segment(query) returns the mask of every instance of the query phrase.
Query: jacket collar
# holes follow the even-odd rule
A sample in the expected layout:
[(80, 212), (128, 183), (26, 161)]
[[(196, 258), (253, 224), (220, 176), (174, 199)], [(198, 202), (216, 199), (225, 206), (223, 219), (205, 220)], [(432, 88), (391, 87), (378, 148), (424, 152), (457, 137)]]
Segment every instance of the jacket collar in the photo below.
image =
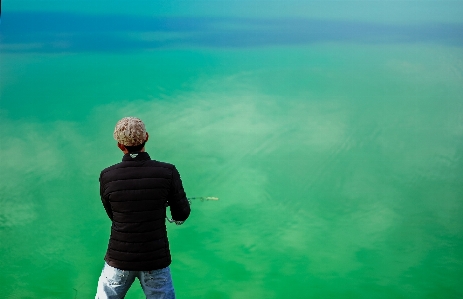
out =
[(124, 155), (122, 159), (122, 161), (137, 161), (150, 160), (150, 157), (148, 153), (146, 152), (139, 152), (135, 153), (129, 153)]

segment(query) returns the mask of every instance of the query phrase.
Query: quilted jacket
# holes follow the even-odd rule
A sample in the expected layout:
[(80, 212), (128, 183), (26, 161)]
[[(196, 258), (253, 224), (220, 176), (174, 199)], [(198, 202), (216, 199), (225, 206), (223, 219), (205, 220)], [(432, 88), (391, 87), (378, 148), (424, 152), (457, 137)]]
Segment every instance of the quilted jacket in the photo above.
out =
[(174, 165), (152, 160), (146, 151), (134, 154), (125, 154), (121, 162), (103, 170), (100, 175), (100, 194), (103, 205), (112, 222), (111, 233), (105, 259), (109, 265), (122, 270), (144, 271), (160, 269), (169, 266), (171, 262), (171, 258), (166, 228), (166, 207), (169, 206), (172, 218), (178, 221), (183, 221), (187, 219), (190, 213), (190, 207), (184, 191), (179, 173)]

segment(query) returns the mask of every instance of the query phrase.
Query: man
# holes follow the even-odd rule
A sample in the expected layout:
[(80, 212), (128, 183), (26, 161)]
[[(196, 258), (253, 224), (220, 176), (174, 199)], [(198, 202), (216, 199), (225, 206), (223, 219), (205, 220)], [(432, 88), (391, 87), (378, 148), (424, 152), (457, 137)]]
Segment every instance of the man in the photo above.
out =
[(179, 173), (174, 165), (152, 160), (144, 148), (149, 136), (141, 119), (130, 117), (125, 117), (116, 124), (114, 134), (118, 147), (124, 154), (122, 162), (109, 167), (103, 170), (100, 175), (100, 193), (102, 202), (107, 214), (112, 222), (110, 239), (105, 257), (105, 263), (98, 284), (96, 298), (123, 298), (137, 276), (147, 298), (160, 298), (171, 299), (175, 297), (169, 266), (171, 259), (165, 221), (166, 217), (166, 207), (169, 206), (172, 218), (180, 223), (186, 220), (190, 213), (190, 207), (184, 191)]

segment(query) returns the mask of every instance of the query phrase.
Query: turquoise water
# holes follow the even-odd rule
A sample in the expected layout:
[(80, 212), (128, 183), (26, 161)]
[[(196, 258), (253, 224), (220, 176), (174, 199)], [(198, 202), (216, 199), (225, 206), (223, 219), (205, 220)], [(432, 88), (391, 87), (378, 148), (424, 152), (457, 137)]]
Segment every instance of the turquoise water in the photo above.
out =
[[(0, 168), (0, 258), (2, 265), (0, 288), (1, 298), (93, 298), (111, 227), (98, 196), (98, 176), (102, 168), (120, 161), (122, 156), (111, 136), (115, 124), (123, 115), (143, 118), (151, 137), (146, 149), (153, 158), (175, 164), (180, 170), (188, 196), (218, 196), (220, 201), (193, 202), (191, 218), (182, 226), (168, 225), (173, 260), (172, 271), (178, 298), (462, 298), (463, 260), (463, 188), (463, 42), (462, 5), (457, 1), (416, 3), (410, 1), (368, 2), (287, 2), (270, 1), (244, 2), (176, 1), (127, 7), (118, 1), (106, 6), (82, 2), (50, 1), (48, 6), (26, 1), (4, 3), (0, 28), (0, 133), (2, 150)], [(144, 298), (140, 286), (134, 285), (126, 298)]]

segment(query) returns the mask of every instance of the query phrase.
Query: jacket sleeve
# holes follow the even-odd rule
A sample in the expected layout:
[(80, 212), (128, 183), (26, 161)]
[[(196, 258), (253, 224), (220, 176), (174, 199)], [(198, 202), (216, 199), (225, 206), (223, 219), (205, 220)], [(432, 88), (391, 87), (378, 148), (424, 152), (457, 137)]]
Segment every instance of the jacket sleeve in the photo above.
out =
[(191, 211), (189, 202), (186, 197), (178, 170), (174, 166), (172, 174), (172, 181), (171, 188), (168, 201), (172, 218), (177, 221), (185, 221), (189, 216)]
[(111, 206), (107, 198), (104, 197), (104, 184), (103, 186), (101, 175), (100, 176), (99, 180), (100, 184), (100, 197), (104, 208), (108, 216), (112, 221), (113, 217)]

